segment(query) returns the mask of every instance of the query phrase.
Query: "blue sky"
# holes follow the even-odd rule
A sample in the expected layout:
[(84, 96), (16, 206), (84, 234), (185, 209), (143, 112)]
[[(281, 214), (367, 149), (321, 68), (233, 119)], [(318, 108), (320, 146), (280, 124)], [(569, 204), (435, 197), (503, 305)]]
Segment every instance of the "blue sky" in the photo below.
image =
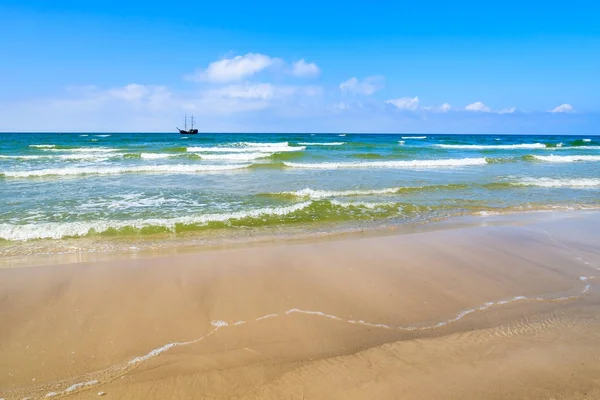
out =
[(173, 1), (0, 1), (0, 131), (171, 131), (185, 113), (194, 113), (202, 131), (314, 131), (484, 133), (599, 133), (600, 113), (600, 5), (591, 1), (552, 2), (514, 1), (487, 3), (478, 1), (378, 2), (305, 1), (300, 3), (230, 1), (219, 3)]

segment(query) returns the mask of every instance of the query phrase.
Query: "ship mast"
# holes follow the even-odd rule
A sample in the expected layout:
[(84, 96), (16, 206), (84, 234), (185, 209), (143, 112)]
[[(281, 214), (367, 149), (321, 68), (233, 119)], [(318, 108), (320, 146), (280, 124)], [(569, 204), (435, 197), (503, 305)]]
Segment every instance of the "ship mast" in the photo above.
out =
[(192, 114), (191, 119), (191, 130), (195, 129), (194, 128), (194, 118)]
[(184, 117), (184, 130), (187, 131), (187, 114), (185, 114)]

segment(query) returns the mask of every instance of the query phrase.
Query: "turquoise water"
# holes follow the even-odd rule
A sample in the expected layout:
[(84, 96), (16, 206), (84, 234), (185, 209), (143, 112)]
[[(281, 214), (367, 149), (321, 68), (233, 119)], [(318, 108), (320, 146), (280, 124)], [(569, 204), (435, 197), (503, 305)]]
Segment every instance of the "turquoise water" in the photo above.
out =
[(600, 136), (407, 135), (305, 134), (203, 134), (192, 136), (173, 134), (74, 134), (0, 134), (0, 241), (9, 244), (79, 238), (123, 238), (130, 241), (150, 236), (171, 238), (196, 232), (236, 232), (258, 228), (267, 229), (344, 226), (349, 227), (418, 222), (457, 215), (530, 210), (593, 208), (600, 206)]

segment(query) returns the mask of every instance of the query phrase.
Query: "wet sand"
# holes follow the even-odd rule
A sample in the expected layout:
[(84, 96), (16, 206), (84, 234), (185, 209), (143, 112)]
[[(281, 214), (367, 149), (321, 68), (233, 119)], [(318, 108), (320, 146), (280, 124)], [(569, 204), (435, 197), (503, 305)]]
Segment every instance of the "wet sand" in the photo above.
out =
[(536, 217), (517, 216), (502, 220), (492, 217), (473, 220), (471, 227), (397, 236), (209, 251), (193, 254), (0, 270), (0, 398), (97, 398), (100, 391), (106, 398), (129, 399), (336, 399), (600, 399), (600, 213), (574, 213)]

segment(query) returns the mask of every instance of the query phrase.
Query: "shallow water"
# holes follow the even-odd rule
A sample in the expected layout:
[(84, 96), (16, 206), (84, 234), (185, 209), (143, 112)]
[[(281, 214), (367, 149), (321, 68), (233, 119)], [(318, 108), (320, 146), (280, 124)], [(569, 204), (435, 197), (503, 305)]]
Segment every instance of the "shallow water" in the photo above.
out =
[(104, 134), (80, 133), (0, 134), (0, 240), (9, 245), (42, 239), (50, 243), (69, 238), (124, 238), (129, 240), (215, 231), (237, 233), (248, 228), (275, 231), (281, 228), (352, 226), (411, 223), (465, 214), (552, 209), (597, 208), (600, 204), (600, 136), (449, 135), (261, 134), (203, 134), (188, 136), (173, 134)]

